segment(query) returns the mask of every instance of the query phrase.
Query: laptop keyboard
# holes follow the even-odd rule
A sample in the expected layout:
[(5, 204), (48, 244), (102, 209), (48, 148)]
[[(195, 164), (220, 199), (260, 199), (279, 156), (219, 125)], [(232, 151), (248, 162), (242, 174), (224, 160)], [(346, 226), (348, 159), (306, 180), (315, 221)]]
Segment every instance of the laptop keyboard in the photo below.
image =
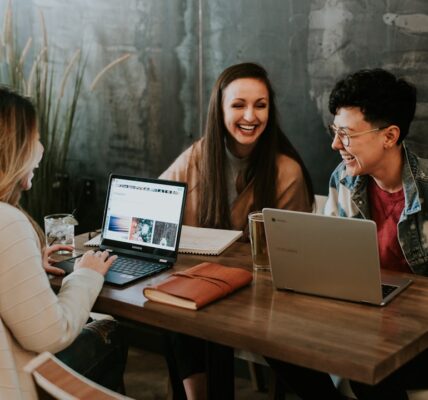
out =
[(398, 287), (396, 286), (384, 284), (382, 284), (382, 294), (383, 298), (387, 297), (390, 294)]
[(137, 277), (144, 277), (152, 275), (165, 270), (170, 266), (162, 264), (138, 259), (123, 257), (118, 257), (118, 259), (114, 261), (110, 270), (119, 273)]

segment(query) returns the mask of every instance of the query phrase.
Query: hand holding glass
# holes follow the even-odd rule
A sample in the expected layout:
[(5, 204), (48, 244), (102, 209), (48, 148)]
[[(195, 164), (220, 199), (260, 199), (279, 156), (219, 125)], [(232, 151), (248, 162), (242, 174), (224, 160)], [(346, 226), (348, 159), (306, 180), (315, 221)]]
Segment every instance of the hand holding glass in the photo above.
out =
[[(53, 214), (47, 216), (44, 218), (45, 226), (46, 246), (51, 246), (55, 244), (70, 246), (74, 246), (74, 226), (77, 225), (77, 222), (73, 215), (69, 214)], [(70, 252), (66, 250), (60, 250), (57, 254), (69, 254)]]

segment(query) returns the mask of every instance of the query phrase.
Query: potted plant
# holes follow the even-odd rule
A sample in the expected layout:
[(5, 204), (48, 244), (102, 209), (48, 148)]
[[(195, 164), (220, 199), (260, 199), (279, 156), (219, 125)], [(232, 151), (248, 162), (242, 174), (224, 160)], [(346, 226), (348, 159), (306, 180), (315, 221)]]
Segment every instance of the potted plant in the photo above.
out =
[[(44, 215), (59, 212), (72, 212), (68, 189), (70, 185), (66, 162), (68, 157), (70, 141), (74, 133), (78, 101), (83, 89), (83, 79), (86, 62), (80, 49), (77, 49), (62, 71), (55, 70), (55, 66), (50, 60), (50, 55), (47, 30), (42, 12), (40, 12), (40, 23), (43, 37), (42, 44), (38, 49), (32, 48), (33, 41), (30, 36), (22, 49), (18, 49), (18, 38), (14, 36), (12, 7), (10, 0), (6, 8), (3, 31), (3, 40), (0, 44), (0, 83), (5, 84), (31, 97), (38, 111), (38, 125), (41, 141), (45, 149), (44, 156), (34, 179), (32, 190), (25, 193), (22, 199), (22, 204), (35, 220), (41, 223)], [(100, 80), (111, 68), (127, 59), (131, 55), (125, 54), (102, 69), (88, 89), (93, 91)], [(32, 59), (28, 56), (33, 53)]]

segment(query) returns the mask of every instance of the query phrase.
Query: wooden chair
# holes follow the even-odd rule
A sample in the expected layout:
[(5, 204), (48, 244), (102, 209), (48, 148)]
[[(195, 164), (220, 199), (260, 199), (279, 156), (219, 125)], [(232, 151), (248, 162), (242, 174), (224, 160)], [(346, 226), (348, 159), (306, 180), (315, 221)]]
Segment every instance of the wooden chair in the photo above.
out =
[(427, 400), (428, 398), (428, 390), (414, 390), (410, 391), (407, 391), (408, 397), (409, 395), (409, 400)]
[(36, 387), (39, 400), (50, 400), (54, 399), (63, 400), (131, 400), (131, 398), (121, 395), (105, 388), (93, 382), (74, 371), (63, 363), (50, 353), (44, 352), (36, 357), (27, 364), (24, 369), (26, 372), (31, 374)]
[[(247, 362), (249, 370), (252, 386), (254, 391), (263, 392), (268, 391), (268, 400), (283, 400), (285, 397), (285, 389), (281, 382), (277, 381), (276, 376), (272, 369), (269, 366), (262, 355), (245, 350), (235, 349), (234, 352), (234, 356)], [(265, 381), (263, 370), (264, 366), (268, 368), (268, 385)]]
[[(356, 398), (351, 388), (348, 380), (336, 376), (332, 376), (334, 382), (341, 393), (351, 400), (356, 399)], [(407, 391), (408, 396), (410, 400), (428, 400), (428, 390), (422, 389), (417, 390), (411, 390)]]

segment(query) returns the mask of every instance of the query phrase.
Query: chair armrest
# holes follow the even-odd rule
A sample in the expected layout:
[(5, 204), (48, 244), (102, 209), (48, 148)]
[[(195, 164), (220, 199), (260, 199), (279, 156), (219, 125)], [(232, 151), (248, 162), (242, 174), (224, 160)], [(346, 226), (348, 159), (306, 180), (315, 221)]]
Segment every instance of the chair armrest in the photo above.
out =
[(70, 400), (80, 399), (83, 400), (95, 399), (100, 400), (130, 400), (130, 398), (114, 392), (95, 383), (76, 372), (60, 361), (55, 356), (48, 352), (44, 352), (33, 359), (24, 367), (24, 371), (32, 375), (33, 380), (39, 393), (49, 394), (48, 398)]

